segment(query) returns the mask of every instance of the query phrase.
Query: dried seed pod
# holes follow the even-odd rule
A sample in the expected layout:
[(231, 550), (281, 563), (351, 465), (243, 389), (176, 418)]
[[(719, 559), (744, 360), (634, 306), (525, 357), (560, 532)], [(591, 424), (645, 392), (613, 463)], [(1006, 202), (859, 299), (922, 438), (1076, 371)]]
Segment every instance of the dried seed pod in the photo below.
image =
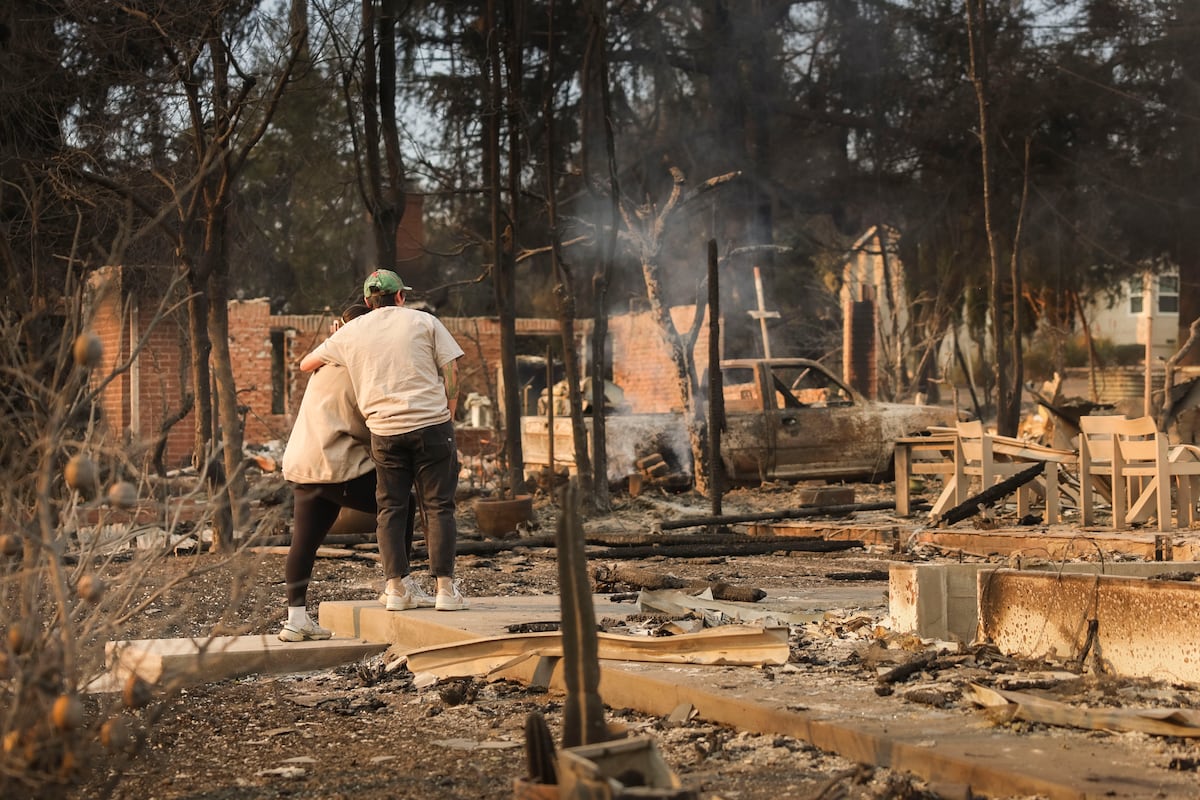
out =
[(132, 726), (128, 718), (122, 715), (118, 715), (104, 722), (100, 729), (100, 742), (104, 747), (114, 750), (128, 750), (134, 742)]
[(73, 345), (73, 357), (76, 364), (81, 367), (90, 369), (98, 365), (103, 355), (103, 345), (99, 336), (95, 332), (89, 331), (79, 335)]
[(129, 676), (124, 686), (123, 693), (124, 704), (132, 710), (146, 706), (152, 698), (152, 691), (150, 685), (138, 675), (134, 674)]
[(99, 489), (99, 471), (94, 461), (81, 453), (71, 458), (64, 469), (64, 477), (68, 486), (79, 491), (86, 497), (93, 497)]
[(0, 534), (0, 555), (7, 557), (11, 557), (16, 555), (21, 552), (22, 547), (20, 538), (16, 535), (11, 533)]
[(129, 509), (135, 507), (138, 501), (138, 495), (136, 487), (131, 483), (127, 481), (119, 481), (114, 483), (110, 486), (107, 494), (109, 502), (113, 507), (123, 509)]
[(72, 694), (63, 694), (56, 699), (52, 712), (52, 721), (55, 727), (64, 732), (78, 729), (83, 722), (84, 712), (83, 706), (78, 697)]
[(15, 654), (20, 654), (25, 652), (33, 646), (35, 638), (35, 634), (31, 625), (27, 622), (18, 621), (13, 623), (7, 630), (7, 637), (9, 649)]
[(101, 577), (91, 574), (86, 574), (79, 578), (76, 587), (76, 591), (79, 597), (88, 602), (95, 603), (99, 601), (103, 595), (107, 587), (105, 582)]

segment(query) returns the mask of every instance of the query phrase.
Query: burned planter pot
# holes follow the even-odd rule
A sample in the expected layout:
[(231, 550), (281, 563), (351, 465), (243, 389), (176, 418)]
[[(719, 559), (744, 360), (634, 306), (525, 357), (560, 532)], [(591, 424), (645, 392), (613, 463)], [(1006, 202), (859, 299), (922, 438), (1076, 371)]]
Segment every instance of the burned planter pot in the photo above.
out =
[(516, 535), (519, 524), (528, 522), (533, 518), (532, 496), (527, 494), (521, 494), (510, 498), (501, 498), (493, 497), (476, 499), (473, 506), (477, 527), (481, 534), (489, 538), (506, 538)]

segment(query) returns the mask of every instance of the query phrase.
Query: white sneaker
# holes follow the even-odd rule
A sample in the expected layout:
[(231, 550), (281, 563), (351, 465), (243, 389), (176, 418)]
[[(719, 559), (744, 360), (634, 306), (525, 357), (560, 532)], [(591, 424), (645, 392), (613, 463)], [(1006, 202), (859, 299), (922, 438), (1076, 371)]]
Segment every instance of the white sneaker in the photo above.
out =
[(435, 599), (422, 589), (410, 573), (401, 580), (401, 585), (405, 589), (404, 593), (391, 592), (386, 590), (380, 594), (378, 600), (390, 611), (397, 611), (423, 607), (430, 608), (435, 606)]
[(431, 608), (435, 607), (435, 598), (424, 590), (411, 573), (404, 577), (401, 582), (409, 595), (415, 598), (417, 607), (427, 608)]
[(450, 591), (439, 589), (436, 596), (435, 605), (436, 610), (443, 611), (451, 611), (466, 610), (469, 606), (468, 602), (461, 594), (458, 589), (457, 583), (453, 583)]
[(309, 640), (324, 640), (332, 638), (332, 632), (328, 629), (322, 627), (309, 619), (305, 624), (297, 626), (290, 623), (285, 623), (278, 635), (279, 640), (286, 642), (299, 642)]
[(400, 594), (390, 592), (386, 591), (379, 595), (379, 602), (385, 606), (387, 611), (399, 611), (406, 610), (418, 607), (418, 602), (412, 594), (408, 593)]

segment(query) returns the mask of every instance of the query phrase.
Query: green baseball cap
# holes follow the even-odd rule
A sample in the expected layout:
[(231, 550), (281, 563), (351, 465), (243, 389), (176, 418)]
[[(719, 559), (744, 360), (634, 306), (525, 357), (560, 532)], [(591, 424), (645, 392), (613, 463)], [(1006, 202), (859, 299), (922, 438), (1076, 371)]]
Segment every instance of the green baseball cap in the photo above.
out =
[(391, 270), (381, 269), (373, 272), (368, 276), (363, 285), (364, 298), (379, 294), (393, 294), (412, 289), (412, 287), (407, 286), (397, 274)]

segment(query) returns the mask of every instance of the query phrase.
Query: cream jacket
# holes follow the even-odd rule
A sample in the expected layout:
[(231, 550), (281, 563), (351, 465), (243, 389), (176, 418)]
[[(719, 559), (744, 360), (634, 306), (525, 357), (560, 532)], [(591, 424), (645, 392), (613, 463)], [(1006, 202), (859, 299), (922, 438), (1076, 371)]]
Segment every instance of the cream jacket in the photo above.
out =
[(353, 386), (347, 371), (341, 367), (325, 366), (312, 375), (307, 386), (282, 459), (282, 472), (287, 480), (297, 483), (338, 483), (350, 481), (374, 469), (369, 449), (370, 435), (354, 399)]

